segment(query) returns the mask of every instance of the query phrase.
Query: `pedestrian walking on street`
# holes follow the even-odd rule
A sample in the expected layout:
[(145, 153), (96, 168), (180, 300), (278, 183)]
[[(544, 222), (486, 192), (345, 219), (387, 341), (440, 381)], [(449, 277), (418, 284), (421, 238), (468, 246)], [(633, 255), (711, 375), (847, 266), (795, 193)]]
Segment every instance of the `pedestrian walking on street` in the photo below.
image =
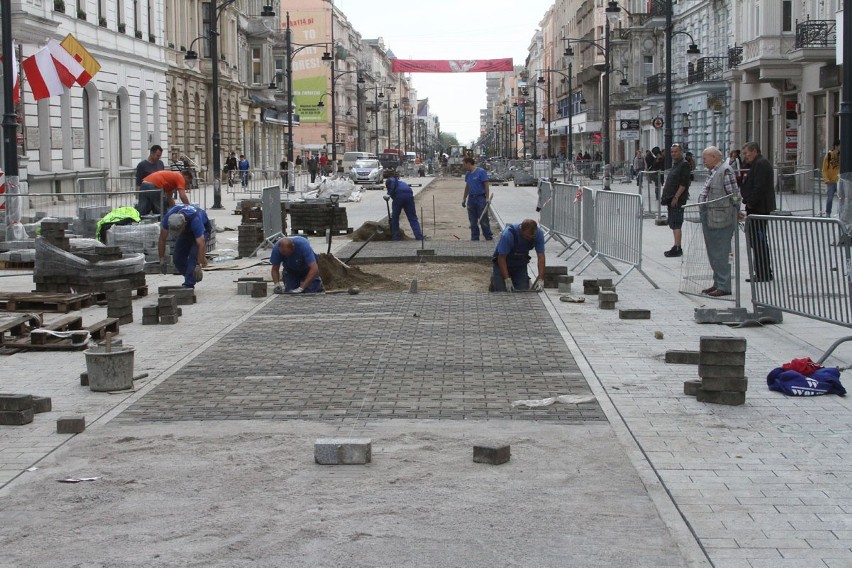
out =
[(137, 192), (144, 178), (151, 174), (165, 169), (165, 165), (161, 159), (163, 148), (159, 145), (153, 145), (150, 149), (148, 157), (137, 164), (135, 172), (135, 185)]
[(463, 196), (462, 206), (467, 208), (471, 232), (471, 241), (480, 241), (480, 229), (485, 240), (490, 242), (493, 238), (487, 209), (490, 198), (490, 189), (487, 172), (483, 169), (476, 166), (475, 159), (468, 156), (463, 159), (463, 166), (467, 172), (465, 176), (465, 188)]
[(826, 187), (826, 206), (825, 211), (826, 217), (831, 217), (834, 196), (836, 195), (839, 180), (840, 170), (840, 141), (836, 140), (833, 145), (832, 149), (825, 155), (822, 167), (822, 177)]
[(328, 158), (326, 154), (322, 153), (319, 159), (319, 171), (322, 176), (328, 176)]
[(163, 216), (158, 246), (158, 252), (164, 274), (167, 268), (165, 259), (166, 245), (169, 235), (176, 236), (172, 256), (174, 265), (184, 277), (183, 287), (194, 288), (197, 282), (201, 280), (203, 275), (202, 268), (207, 265), (206, 254), (206, 244), (209, 239), (212, 228), (207, 215), (203, 209), (188, 205), (178, 205), (172, 208)]
[(240, 155), (240, 160), (238, 164), (239, 171), (241, 183), (241, 187), (245, 188), (248, 186), (248, 182), (250, 178), (250, 163), (245, 155)]
[(289, 173), (288, 161), (285, 155), (279, 165), (279, 170), (282, 186), (285, 191), (288, 189)]
[(385, 200), (392, 200), (392, 209), (390, 221), (390, 225), (392, 233), (392, 240), (397, 241), (401, 240), (399, 219), (400, 221), (400, 213), (404, 210), (411, 227), (415, 240), (423, 240), (423, 236), (418, 218), (416, 212), (416, 208), (414, 200), (413, 191), (410, 185), (399, 179), (398, 175), (393, 169), (388, 169), (383, 172), (387, 193), (384, 197)]
[(529, 252), (534, 249), (537, 255), (537, 265), (538, 275), (531, 288), (538, 292), (544, 291), (543, 279), (545, 271), (544, 236), (536, 221), (531, 219), (525, 219), (519, 224), (510, 224), (503, 230), (492, 258), (493, 265), (491, 290), (498, 292), (513, 292), (517, 290), (530, 290), (530, 284), (528, 266), (530, 259)]
[(653, 181), (655, 188), (655, 198), (658, 202), (660, 199), (661, 177), (664, 166), (664, 156), (659, 147), (655, 147), (652, 149), (647, 151), (645, 155), (645, 170), (650, 181)]
[[(319, 272), (317, 257), (306, 238), (299, 236), (293, 237), (283, 237), (275, 243), (269, 260), (271, 265), (271, 275), (275, 293), (315, 293), (324, 291)], [(283, 264), (283, 283), (280, 271)]]
[[(773, 169), (771, 164), (761, 153), (759, 145), (755, 142), (747, 142), (742, 149), (742, 154), (749, 167), (743, 179), (741, 191), (746, 215), (769, 215), (776, 207), (773, 179)], [(771, 281), (773, 277), (768, 241), (766, 233), (766, 220), (751, 219), (749, 223), (750, 229), (746, 235), (747, 240), (754, 253), (753, 278), (749, 278), (746, 282), (764, 282)]]
[(732, 238), (737, 226), (739, 207), (739, 192), (734, 172), (718, 148), (711, 146), (702, 151), (703, 162), (708, 171), (708, 177), (698, 197), (700, 219), (708, 258), (713, 274), (713, 284), (701, 292), (712, 297), (727, 296), (731, 294), (731, 266), (729, 258)]
[(633, 173), (636, 177), (637, 182), (637, 186), (641, 189), (642, 185), (643, 171), (645, 168), (645, 164), (641, 149), (637, 149), (632, 163), (632, 167)]
[(314, 155), (308, 159), (307, 164), (308, 171), (310, 175), (310, 179), (311, 183), (314, 183), (317, 176), (318, 168), (319, 167), (318, 160)]
[(672, 168), (665, 181), (661, 200), (661, 204), (667, 206), (667, 213), (668, 225), (673, 232), (674, 246), (669, 250), (664, 252), (665, 257), (682, 257), (682, 228), (684, 213), (683, 208), (689, 197), (689, 189), (692, 175), (689, 163), (685, 160), (681, 144), (673, 144), (670, 150), (672, 161)]

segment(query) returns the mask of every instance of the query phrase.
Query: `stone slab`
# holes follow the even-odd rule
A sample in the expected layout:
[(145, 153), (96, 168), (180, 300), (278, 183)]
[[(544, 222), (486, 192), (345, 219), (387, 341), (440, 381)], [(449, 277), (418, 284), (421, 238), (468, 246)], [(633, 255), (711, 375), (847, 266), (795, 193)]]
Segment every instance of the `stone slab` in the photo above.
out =
[(651, 311), (647, 309), (620, 309), (619, 312), (619, 319), (626, 320), (647, 320), (651, 319)]
[(681, 350), (668, 350), (665, 354), (665, 363), (674, 364), (680, 364), (699, 365), (700, 351)]
[(323, 465), (362, 465), (371, 462), (371, 440), (367, 438), (322, 438), (316, 440), (314, 447), (316, 463)]
[(714, 378), (738, 378), (742, 379), (745, 375), (745, 370), (744, 365), (704, 365), (699, 362), (698, 375), (703, 378), (713, 377)]
[(40, 396), (32, 396), (33, 404), (33, 412), (37, 414), (40, 413), (50, 412), (52, 409), (52, 401), (50, 397)]
[(698, 391), (702, 388), (702, 379), (692, 379), (683, 382), (683, 391), (685, 395), (690, 396), (696, 396)]
[(32, 408), (33, 404), (32, 396), (28, 394), (0, 394), (0, 411), (20, 411)]
[(745, 338), (729, 337), (702, 336), (700, 339), (699, 350), (703, 352), (723, 352), (727, 353), (742, 352), (746, 352), (747, 343)]
[(57, 421), (57, 433), (62, 434), (75, 434), (83, 432), (85, 429), (85, 417), (60, 417)]
[(483, 445), (474, 445), (473, 450), (473, 461), (476, 463), (483, 463), (491, 465), (499, 465), (510, 461), (510, 445), (501, 445), (485, 444)]
[(168, 325), (177, 324), (179, 320), (179, 316), (175, 314), (173, 315), (163, 315), (159, 317), (160, 324)]
[(599, 309), (611, 310), (615, 310), (616, 308), (616, 302), (599, 301)]
[(12, 426), (29, 424), (33, 421), (34, 413), (32, 408), (21, 410), (14, 410), (0, 411), (0, 425), (12, 425)]
[(697, 401), (718, 404), (734, 406), (744, 404), (746, 396), (745, 392), (713, 391), (707, 391), (702, 388), (696, 394)]
[(748, 380), (747, 378), (732, 378), (710, 377), (703, 377), (701, 380), (701, 387), (704, 391), (717, 392), (725, 391), (732, 392), (747, 392)]
[(700, 352), (699, 364), (706, 365), (726, 365), (724, 366), (737, 365), (742, 366), (745, 364), (746, 356), (746, 352), (708, 352)]

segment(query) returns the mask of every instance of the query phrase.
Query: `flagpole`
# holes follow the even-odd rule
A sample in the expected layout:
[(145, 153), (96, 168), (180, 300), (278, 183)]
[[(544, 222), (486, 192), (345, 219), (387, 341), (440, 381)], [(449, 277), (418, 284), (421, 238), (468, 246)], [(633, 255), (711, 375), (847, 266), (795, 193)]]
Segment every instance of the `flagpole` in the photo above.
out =
[(14, 60), (12, 42), (11, 0), (0, 0), (0, 22), (2, 22), (3, 86), (3, 94), (4, 106), (2, 127), (3, 131), (3, 145), (4, 167), (6, 179), (6, 190), (8, 194), (16, 194), (19, 174), (16, 143), (17, 123), (14, 101), (13, 66)]

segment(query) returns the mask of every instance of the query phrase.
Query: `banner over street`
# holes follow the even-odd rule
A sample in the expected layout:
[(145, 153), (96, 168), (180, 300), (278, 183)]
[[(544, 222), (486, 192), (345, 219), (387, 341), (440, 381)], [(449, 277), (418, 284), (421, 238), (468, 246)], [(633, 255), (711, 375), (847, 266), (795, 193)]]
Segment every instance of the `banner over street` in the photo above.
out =
[(414, 60), (392, 59), (392, 73), (412, 73), (416, 72), (437, 73), (491, 72), (502, 71), (513, 71), (513, 62), (511, 58), (479, 60)]

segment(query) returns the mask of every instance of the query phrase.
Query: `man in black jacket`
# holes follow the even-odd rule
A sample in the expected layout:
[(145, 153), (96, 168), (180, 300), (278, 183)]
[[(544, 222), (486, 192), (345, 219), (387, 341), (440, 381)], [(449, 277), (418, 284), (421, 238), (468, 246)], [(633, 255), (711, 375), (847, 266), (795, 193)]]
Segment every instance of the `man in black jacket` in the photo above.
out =
[[(768, 215), (776, 209), (772, 166), (768, 160), (762, 156), (759, 146), (756, 142), (747, 142), (742, 149), (742, 154), (745, 160), (749, 164), (749, 168), (742, 183), (741, 192), (747, 215)], [(769, 249), (766, 234), (766, 221), (752, 219), (749, 224), (750, 230), (747, 235), (749, 244), (753, 251), (754, 259), (753, 268), (754, 276), (749, 282), (765, 282), (773, 279)]]
[(664, 252), (665, 257), (679, 257), (683, 255), (681, 244), (682, 240), (682, 228), (684, 216), (684, 206), (689, 197), (689, 187), (691, 183), (691, 169), (688, 163), (684, 158), (683, 150), (680, 144), (673, 144), (671, 148), (672, 168), (665, 180), (661, 201), (661, 204), (668, 207), (667, 214), (668, 225), (673, 233), (674, 246), (669, 250)]

